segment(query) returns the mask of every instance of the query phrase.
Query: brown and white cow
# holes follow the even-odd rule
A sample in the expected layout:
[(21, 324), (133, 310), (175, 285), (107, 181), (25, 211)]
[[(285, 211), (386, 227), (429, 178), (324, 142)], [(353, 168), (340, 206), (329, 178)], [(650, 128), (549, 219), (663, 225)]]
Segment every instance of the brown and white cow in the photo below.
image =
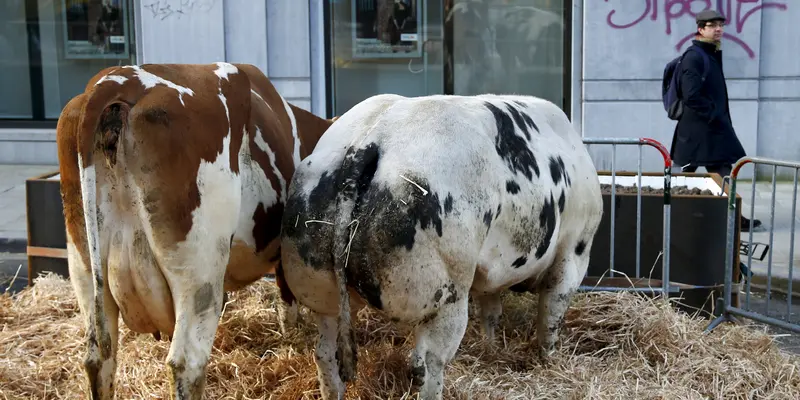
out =
[(85, 367), (92, 399), (113, 397), (119, 314), (132, 332), (168, 336), (172, 341), (167, 360), (171, 373), (171, 389), (175, 399), (200, 398), (205, 385), (205, 372), (223, 303), (224, 291), (240, 289), (274, 270), (282, 286), (279, 233), (288, 182), (300, 160), (310, 153), (330, 123), (286, 102), (256, 66), (220, 63), (205, 65), (149, 65), (106, 68), (91, 79), (85, 89), (65, 106), (58, 123), (57, 135), (62, 195), (67, 232), (70, 275), (87, 331)]

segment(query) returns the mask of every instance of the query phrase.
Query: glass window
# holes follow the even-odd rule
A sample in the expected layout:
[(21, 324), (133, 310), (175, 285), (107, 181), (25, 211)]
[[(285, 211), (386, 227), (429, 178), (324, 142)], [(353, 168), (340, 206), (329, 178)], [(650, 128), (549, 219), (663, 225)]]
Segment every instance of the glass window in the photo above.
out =
[(441, 93), (443, 85), (442, 6), (441, 1), (409, 0), (341, 0), (331, 3), (330, 10), (332, 39), (331, 43), (333, 90), (333, 114), (340, 115), (359, 102), (375, 94), (390, 93), (411, 96)]
[(5, 0), (0, 7), (0, 47), (0, 71), (0, 93), (0, 118), (28, 119), (32, 116), (30, 78), (29, 74), (30, 68), (30, 59), (28, 49), (28, 39), (24, 0)]
[(564, 0), (487, 0), (483, 1), (465, 0), (455, 0), (455, 4), (448, 14), (446, 34), (453, 37), (452, 56), (451, 90), (453, 94), (470, 95), (485, 93), (513, 93), (540, 96), (564, 107), (563, 91), (565, 75), (564, 60), (565, 31)]
[(357, 103), (372, 95), (390, 93), (412, 96), (435, 94), (471, 95), (484, 93), (523, 94), (543, 97), (564, 108), (568, 105), (565, 88), (569, 80), (565, 63), (567, 41), (570, 24), (566, 11), (572, 2), (564, 0), (337, 0), (330, 3), (332, 100), (334, 115), (340, 115)]
[(109, 66), (135, 63), (135, 50), (132, 0), (4, 0), (0, 8), (0, 66), (14, 72), (0, 75), (0, 119), (31, 120), (57, 119), (64, 105), (73, 97), (83, 91), (87, 81), (100, 70)]

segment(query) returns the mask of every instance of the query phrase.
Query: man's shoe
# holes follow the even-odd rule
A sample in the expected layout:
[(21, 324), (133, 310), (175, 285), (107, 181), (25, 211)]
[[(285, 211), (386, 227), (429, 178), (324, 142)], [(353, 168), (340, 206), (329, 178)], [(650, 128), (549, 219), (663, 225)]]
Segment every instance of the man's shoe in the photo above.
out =
[(751, 225), (751, 221), (749, 219), (742, 216), (741, 219), (741, 231), (744, 232), (749, 232), (751, 228), (757, 228), (761, 226), (762, 225), (761, 221), (757, 219), (753, 219)]

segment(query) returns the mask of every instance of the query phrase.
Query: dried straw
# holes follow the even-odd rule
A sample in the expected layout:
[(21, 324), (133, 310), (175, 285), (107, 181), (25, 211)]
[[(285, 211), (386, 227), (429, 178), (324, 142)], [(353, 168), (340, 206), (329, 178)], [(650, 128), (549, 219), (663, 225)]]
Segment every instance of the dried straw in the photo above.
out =
[[(536, 295), (504, 294), (504, 311), (495, 346), (484, 343), (473, 308), (466, 336), (453, 363), (447, 369), (445, 397), (451, 399), (530, 399), (534, 398), (599, 399), (635, 398), (640, 399), (751, 398), (800, 399), (800, 362), (798, 357), (780, 352), (769, 335), (751, 327), (724, 324), (708, 335), (702, 332), (708, 320), (694, 319), (661, 302), (626, 293), (597, 293), (577, 295), (567, 315), (558, 350), (547, 365), (541, 365), (534, 356)], [(232, 295), (221, 319), (209, 366), (206, 398), (221, 399), (289, 398), (318, 398), (313, 350), (317, 331), (309, 315), (301, 315), (300, 328), (284, 337), (279, 334), (277, 313), (272, 302), (278, 297), (273, 283), (263, 281)], [(38, 278), (34, 287), (14, 296), (0, 295), (0, 399), (46, 399), (83, 398), (84, 379), (81, 371), (84, 332), (69, 282), (53, 276)], [(406, 358), (413, 344), (413, 335), (370, 310), (360, 310), (355, 323), (360, 356), (358, 380), (348, 391), (348, 399), (410, 398), (409, 370)], [(165, 363), (169, 342), (157, 342), (149, 335), (134, 336), (123, 326), (118, 360), (117, 398), (169, 398)]]

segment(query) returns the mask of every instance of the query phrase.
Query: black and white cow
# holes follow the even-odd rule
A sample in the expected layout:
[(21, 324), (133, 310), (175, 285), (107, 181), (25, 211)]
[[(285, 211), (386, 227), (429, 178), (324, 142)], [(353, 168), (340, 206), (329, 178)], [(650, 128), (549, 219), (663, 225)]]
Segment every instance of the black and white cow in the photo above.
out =
[(368, 304), (394, 320), (416, 324), (416, 346), (411, 356), (415, 382), (422, 382), (421, 397), (436, 400), (442, 396), (444, 368), (456, 353), (468, 322), (468, 294), (479, 303), (485, 333), (491, 340), (501, 312), (500, 293), (505, 289), (540, 292), (538, 327), (541, 357), (551, 352), (571, 297), (585, 274), (593, 239), (603, 212), (598, 176), (581, 138), (560, 108), (545, 100), (523, 96), (435, 96), (410, 98), (394, 95), (378, 95), (361, 102), (339, 118), (322, 137), (312, 154), (298, 166), (291, 182), (283, 222), (282, 259), (286, 282), (298, 301), (316, 313), (320, 336), (316, 356), (323, 398), (341, 398), (346, 382), (355, 378), (356, 354), (350, 309)]

